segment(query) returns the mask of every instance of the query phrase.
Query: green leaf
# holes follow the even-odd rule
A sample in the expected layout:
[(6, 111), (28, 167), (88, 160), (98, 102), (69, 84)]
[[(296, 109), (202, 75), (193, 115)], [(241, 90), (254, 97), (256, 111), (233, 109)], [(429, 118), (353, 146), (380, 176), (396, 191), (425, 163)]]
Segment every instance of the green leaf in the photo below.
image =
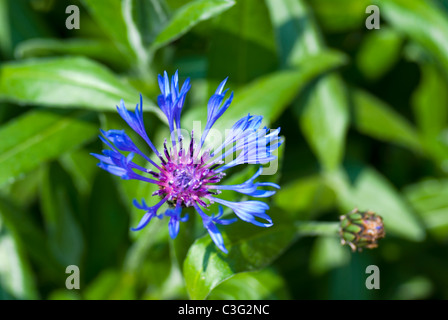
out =
[(215, 288), (208, 297), (209, 300), (284, 300), (289, 299), (285, 281), (278, 273), (271, 269), (263, 269), (265, 270), (237, 274), (228, 280), (222, 283)]
[(359, 69), (365, 77), (371, 80), (375, 80), (379, 78), (392, 68), (395, 63), (400, 59), (402, 44), (403, 42), (402, 35), (397, 32), (393, 29), (384, 27), (374, 32), (368, 33), (361, 44), (356, 60), (357, 65)]
[(339, 203), (343, 212), (348, 212), (357, 207), (360, 211), (371, 210), (383, 217), (385, 226), (386, 233), (390, 233), (414, 241), (422, 241), (425, 236), (425, 232), (418, 220), (416, 218), (415, 214), (400, 195), (394, 188), (389, 181), (372, 168), (361, 168), (351, 180), (343, 170), (338, 172), (336, 171), (327, 175), (328, 182), (338, 196)]
[(381, 140), (394, 143), (408, 148), (414, 151), (421, 151), (420, 137), (414, 127), (408, 121), (386, 104), (367, 92), (356, 89), (353, 90), (354, 118), (354, 122), (356, 127), (360, 132)]
[(418, 213), (425, 224), (430, 233), (437, 238), (443, 241), (447, 239), (448, 235), (448, 180), (444, 179), (429, 179), (407, 187), (404, 192), (405, 196)]
[[(24, 61), (5, 63), (0, 68), (0, 101), (9, 101), (21, 104), (36, 104), (50, 107), (65, 108), (69, 107), (84, 108), (94, 110), (114, 110), (122, 98), (128, 107), (132, 108), (139, 100), (139, 93), (132, 87), (120, 81), (116, 76), (103, 66), (89, 59), (80, 57), (65, 57), (63, 58), (52, 58), (32, 59)], [(162, 118), (162, 112), (152, 104), (149, 99), (144, 98), (145, 110), (153, 111)]]
[(447, 127), (448, 121), (448, 95), (446, 89), (448, 84), (446, 79), (437, 67), (433, 64), (425, 63), (420, 63), (421, 75), (422, 75), (419, 86), (412, 96), (412, 105), (414, 112), (416, 122), (424, 137), (431, 139), (438, 138), (442, 131)]
[(49, 244), (54, 256), (59, 260), (62, 265), (80, 265), (84, 243), (79, 221), (79, 214), (80, 210), (78, 200), (75, 190), (67, 173), (57, 164), (50, 164), (43, 173), (40, 188), (41, 192), (40, 201), (42, 214), (44, 219), (47, 237)]
[(43, 162), (51, 160), (59, 156), (65, 152), (72, 150), (89, 141), (97, 134), (97, 128), (95, 124), (90, 121), (92, 114), (83, 112), (65, 113), (57, 113), (45, 111), (31, 111), (22, 116), (16, 118), (0, 128), (0, 167), (0, 184), (7, 182), (11, 182), (21, 174), (26, 173), (36, 168)]
[(187, 3), (176, 11), (166, 26), (157, 36), (151, 46), (151, 50), (155, 50), (166, 44), (177, 39), (187, 32), (196, 25), (202, 21), (209, 19), (219, 14), (233, 6), (236, 3), (232, 0), (198, 0)]
[(0, 300), (21, 299), (37, 299), (38, 295), (31, 268), (28, 262), (18, 236), (9, 230), (2, 220), (2, 212), (0, 209)]
[(33, 57), (39, 57), (63, 55), (83, 56), (109, 64), (115, 67), (119, 67), (123, 68), (128, 67), (126, 60), (123, 55), (112, 42), (103, 40), (91, 39), (66, 39), (68, 40), (50, 39), (31, 39), (20, 43), (15, 50), (15, 56), (20, 59), (25, 59)]
[[(275, 33), (280, 60), (283, 66), (292, 66), (297, 64), (309, 55), (317, 53), (322, 48), (322, 38), (316, 29), (316, 25), (311, 23), (308, 10), (302, 1), (292, 0), (265, 0), (268, 7)], [(307, 46), (302, 44), (306, 42)]]
[(132, 7), (132, 12), (135, 23), (140, 32), (142, 37), (143, 45), (148, 46), (153, 43), (158, 34), (163, 30), (169, 21), (171, 15), (167, 4), (165, 0), (134, 0)]
[(430, 1), (412, 0), (382, 0), (378, 2), (381, 9), (381, 17), (383, 18), (396, 29), (424, 47), (432, 54), (444, 68), (445, 73), (448, 73), (448, 40), (446, 36), (448, 33), (448, 22), (447, 15), (444, 11), (440, 9)]
[(295, 238), (295, 227), (291, 224), (277, 224), (269, 228), (256, 227), (243, 222), (237, 222), (226, 230), (227, 232), (224, 241), (229, 253), (227, 254), (222, 253), (215, 245), (208, 234), (196, 241), (190, 249), (184, 264), (184, 275), (188, 292), (191, 299), (205, 299), (213, 289), (223, 281), (230, 278), (236, 274), (242, 272), (259, 270), (270, 264), (275, 258), (283, 252), (286, 248)]
[(242, 85), (247, 83), (275, 70), (278, 64), (276, 52), (275, 41), (272, 26), (267, 22), (269, 19), (269, 14), (267, 9), (263, 2), (259, 0), (244, 0), (237, 2), (235, 6), (217, 18), (212, 25), (210, 45), (207, 55), (209, 63), (208, 73), (208, 79), (214, 80), (209, 85), (209, 92), (212, 93), (220, 82), (227, 76), (232, 84)]

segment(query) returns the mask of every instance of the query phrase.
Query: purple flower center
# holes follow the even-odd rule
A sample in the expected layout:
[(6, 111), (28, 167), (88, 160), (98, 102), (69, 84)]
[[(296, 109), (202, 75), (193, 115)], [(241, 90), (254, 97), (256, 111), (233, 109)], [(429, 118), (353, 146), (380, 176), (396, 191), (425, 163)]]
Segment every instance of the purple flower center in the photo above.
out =
[(181, 139), (178, 152), (176, 147), (168, 149), (165, 142), (164, 149), (165, 158), (161, 155), (162, 167), (158, 174), (159, 182), (159, 190), (153, 194), (167, 199), (168, 204), (174, 206), (178, 203), (184, 207), (190, 207), (197, 203), (204, 207), (210, 206), (201, 198), (209, 199), (210, 195), (215, 195), (219, 192), (214, 191), (210, 191), (207, 185), (217, 183), (221, 180), (224, 175), (213, 170), (215, 166), (207, 163), (210, 158), (208, 151), (201, 156), (197, 156), (195, 152), (194, 140), (192, 138), (188, 152), (183, 147)]

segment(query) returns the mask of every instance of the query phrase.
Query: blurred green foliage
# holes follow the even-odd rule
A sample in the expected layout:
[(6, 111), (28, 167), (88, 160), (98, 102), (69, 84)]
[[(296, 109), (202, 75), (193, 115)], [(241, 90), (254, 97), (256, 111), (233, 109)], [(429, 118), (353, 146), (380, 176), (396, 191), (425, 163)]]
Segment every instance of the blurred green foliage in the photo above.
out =
[[(128, 0), (0, 0), (0, 299), (426, 299), (448, 299), (448, 94), (448, 1), (442, 0)], [(153, 142), (159, 145), (169, 133), (164, 118), (155, 103), (158, 92), (156, 77), (165, 70), (171, 73), (178, 69), (181, 80), (191, 76), (192, 83), (181, 123), (189, 130), (194, 120), (204, 121), (207, 99), (222, 79), (229, 77), (228, 87), (235, 91), (234, 103), (215, 126), (222, 131), (248, 112), (263, 115), (266, 125), (281, 128), (286, 141), (279, 153), (280, 169), (275, 176), (265, 177), (283, 186), (270, 203), (274, 226), (265, 230), (240, 221), (222, 229), (229, 253), (218, 252), (192, 212), (176, 240), (169, 239), (166, 221), (152, 221), (143, 231), (134, 233), (129, 230), (142, 216), (131, 204), (133, 198), (150, 200), (154, 187), (139, 181), (123, 181), (98, 169), (90, 152), (99, 152), (103, 147), (97, 138), (100, 129), (126, 129), (114, 108), (122, 98), (130, 108), (144, 95), (145, 124)], [(299, 226), (309, 221), (338, 221), (339, 216), (355, 208), (374, 211), (384, 217), (387, 236), (377, 249), (353, 254), (348, 247), (341, 247), (337, 237), (324, 233), (316, 237), (305, 237)], [(67, 265), (80, 266), (82, 289), (69, 291), (65, 287)], [(366, 267), (373, 263), (381, 269), (381, 290), (366, 290)], [(381, 29), (367, 30), (365, 8), (373, 3), (380, 8)], [(80, 8), (80, 29), (67, 29), (65, 8), (72, 3)], [(230, 184), (245, 180), (254, 170), (246, 168), (233, 171), (226, 179)], [(228, 195), (228, 200), (239, 200), (237, 195)]]

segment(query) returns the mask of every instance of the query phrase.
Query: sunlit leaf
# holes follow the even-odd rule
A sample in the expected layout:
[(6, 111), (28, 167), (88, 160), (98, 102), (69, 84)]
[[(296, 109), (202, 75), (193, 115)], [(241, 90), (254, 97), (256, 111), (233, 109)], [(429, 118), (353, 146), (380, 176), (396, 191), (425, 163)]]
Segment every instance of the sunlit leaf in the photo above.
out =
[[(21, 104), (38, 104), (50, 107), (65, 108), (70, 107), (97, 110), (115, 110), (122, 98), (129, 108), (133, 108), (139, 101), (139, 94), (133, 87), (120, 81), (115, 75), (102, 65), (83, 57), (65, 57), (63, 58), (51, 58), (33, 59), (3, 64), (0, 68), (0, 101), (9, 101)], [(149, 99), (145, 98), (144, 110), (150, 110), (161, 116), (160, 110), (152, 104)]]
[(338, 167), (342, 160), (345, 147), (345, 137), (348, 125), (348, 102), (346, 89), (341, 79), (338, 75), (333, 74), (321, 79), (306, 92), (303, 92), (305, 96), (303, 101), (305, 104), (303, 113), (300, 119), (300, 123), (305, 136), (308, 140), (311, 147), (317, 156), (324, 169), (332, 170)]
[(285, 300), (289, 298), (289, 296), (285, 288), (285, 280), (277, 273), (271, 269), (263, 269), (265, 270), (237, 274), (228, 280), (223, 282), (214, 289), (208, 297), (211, 300)]
[(53, 159), (68, 151), (72, 150), (89, 141), (97, 134), (96, 125), (91, 120), (93, 115), (85, 112), (65, 113), (57, 113), (46, 111), (33, 111), (11, 121), (0, 129), (0, 167), (0, 184), (13, 181), (19, 175), (30, 171), (34, 169), (43, 162)]
[(446, 74), (448, 71), (448, 40), (446, 36), (448, 32), (448, 24), (447, 13), (436, 7), (432, 1), (410, 0), (380, 0), (378, 2), (381, 8), (381, 17), (383, 18), (396, 29), (420, 44), (430, 52), (439, 62), (443, 67)]
[(232, 0), (196, 0), (187, 3), (176, 11), (166, 26), (157, 36), (151, 46), (153, 50), (158, 48), (170, 42), (175, 40), (187, 32), (197, 24), (212, 17), (217, 15), (233, 6), (235, 2)]
[(209, 294), (211, 290), (225, 280), (230, 278), (238, 273), (258, 270), (268, 265), (279, 255), (280, 255), (295, 238), (295, 233), (294, 226), (290, 224), (278, 224), (269, 228), (265, 228), (250, 226), (247, 223), (239, 222), (227, 228), (227, 235), (224, 240), (229, 253), (227, 254), (222, 253), (214, 244), (208, 234), (195, 242), (190, 249), (184, 264), (184, 275), (188, 293), (192, 299), (205, 299)]

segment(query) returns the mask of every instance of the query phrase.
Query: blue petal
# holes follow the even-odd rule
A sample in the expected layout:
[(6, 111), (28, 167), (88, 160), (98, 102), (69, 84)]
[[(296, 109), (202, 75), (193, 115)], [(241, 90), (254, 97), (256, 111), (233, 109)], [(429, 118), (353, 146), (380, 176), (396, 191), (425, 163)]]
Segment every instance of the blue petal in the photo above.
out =
[(181, 206), (177, 204), (176, 208), (166, 210), (165, 215), (170, 217), (170, 220), (168, 226), (169, 230), (169, 234), (172, 239), (176, 238), (179, 231), (179, 223), (181, 212)]
[(213, 241), (219, 249), (223, 252), (227, 254), (229, 252), (228, 251), (225, 246), (223, 238), (219, 230), (216, 226), (212, 221), (211, 221), (206, 224), (204, 222), (204, 225), (209, 233)]
[(227, 219), (220, 219), (220, 218), (223, 214), (223, 210), (222, 206), (219, 206), (219, 212), (217, 216), (212, 216), (212, 218), (213, 222), (214, 222), (221, 225), (229, 225), (237, 221), (237, 218)]
[(204, 131), (201, 138), (201, 146), (202, 146), (210, 130), (214, 124), (222, 115), (226, 111), (230, 105), (232, 101), (233, 97), (233, 91), (227, 100), (221, 105), (227, 91), (227, 90), (222, 91), (227, 81), (227, 77), (225, 80), (221, 82), (216, 91), (210, 98), (208, 104), (207, 116), (207, 120)]
[(136, 228), (131, 228), (132, 231), (136, 231), (140, 230), (146, 226), (150, 221), (152, 218), (157, 217), (160, 219), (164, 216), (160, 215), (157, 215), (157, 212), (160, 207), (165, 203), (167, 199), (163, 198), (159, 203), (152, 207), (148, 207), (144, 200), (142, 198), (142, 202), (140, 205), (137, 200), (134, 199), (133, 202), (134, 206), (140, 209), (147, 211), (141, 220)]
[(109, 165), (105, 163), (101, 162), (102, 163), (98, 163), (98, 167), (99, 167), (104, 170), (107, 171), (112, 174), (124, 178), (122, 179), (127, 179), (129, 178), (127, 174), (128, 173), (127, 170), (124, 169), (120, 167), (112, 165)]
[(179, 231), (179, 219), (178, 219), (175, 217), (171, 217), (168, 227), (169, 227), (169, 234), (172, 239), (174, 239), (176, 238)]
[(190, 81), (188, 77), (182, 86), (181, 90), (179, 93), (178, 72), (177, 70), (171, 79), (171, 87), (167, 72), (165, 70), (164, 76), (158, 75), (158, 80), (161, 93), (157, 98), (158, 104), (160, 108), (167, 118), (171, 134), (174, 130), (174, 126), (176, 123), (177, 128), (180, 129), (180, 116), (181, 112), (185, 99), (187, 93), (190, 88)]
[[(214, 201), (221, 204), (231, 208), (234, 212), (241, 220), (252, 223), (252, 224), (263, 227), (268, 227), (273, 226), (272, 219), (264, 212), (270, 208), (266, 203), (259, 201), (253, 201), (253, 200), (238, 202), (233, 202), (217, 198), (213, 198)], [(255, 219), (260, 218), (266, 221), (266, 223), (260, 222)]]
[(213, 188), (220, 190), (232, 190), (244, 194), (255, 197), (268, 197), (273, 195), (276, 191), (258, 190), (258, 187), (264, 186), (268, 186), (276, 188), (281, 188), (277, 184), (268, 182), (256, 183), (252, 182), (263, 172), (263, 167), (260, 166), (256, 173), (248, 180), (242, 184), (236, 185), (213, 185)]
[(133, 231), (137, 231), (143, 229), (151, 220), (154, 216), (154, 212), (147, 212), (140, 221), (137, 227), (133, 228), (130, 229)]
[[(234, 142), (241, 140), (245, 141), (252, 135), (256, 133), (260, 126), (262, 122), (263, 116), (255, 116), (248, 114), (248, 115), (240, 119), (233, 125), (229, 134), (227, 134), (226, 139), (223, 144), (214, 151), (215, 154), (217, 154), (222, 150), (228, 150), (228, 146), (234, 144)], [(226, 152), (221, 158), (222, 160), (228, 155), (235, 152), (236, 148)]]
[(126, 109), (125, 105), (123, 100), (121, 100), (119, 106), (117, 106), (117, 110), (119, 114), (132, 129), (141, 136), (156, 154), (159, 155), (159, 153), (155, 147), (150, 140), (146, 132), (143, 121), (142, 100), (142, 96), (140, 93), (140, 105), (137, 104), (136, 108), (134, 113)]
[[(229, 253), (225, 247), (224, 243), (223, 238), (219, 230), (216, 226), (215, 223), (220, 223), (216, 220), (223, 214), (222, 208), (220, 208), (220, 212), (217, 217), (214, 218), (209, 216), (205, 214), (199, 206), (200, 205), (194, 204), (194, 206), (196, 210), (202, 218), (204, 227), (206, 228), (210, 235), (213, 241), (218, 247), (219, 249), (225, 253)], [(225, 221), (221, 224), (226, 224), (227, 220), (223, 220)]]
[[(256, 131), (240, 140), (236, 143), (236, 147), (231, 152), (241, 150), (237, 157), (230, 162), (225, 164), (214, 171), (221, 172), (229, 168), (242, 164), (265, 164), (277, 158), (277, 157), (271, 153), (283, 143), (283, 139), (278, 137), (279, 128), (269, 134), (260, 136), (260, 133), (256, 132)], [(229, 152), (227, 152), (225, 156), (227, 156)]]

